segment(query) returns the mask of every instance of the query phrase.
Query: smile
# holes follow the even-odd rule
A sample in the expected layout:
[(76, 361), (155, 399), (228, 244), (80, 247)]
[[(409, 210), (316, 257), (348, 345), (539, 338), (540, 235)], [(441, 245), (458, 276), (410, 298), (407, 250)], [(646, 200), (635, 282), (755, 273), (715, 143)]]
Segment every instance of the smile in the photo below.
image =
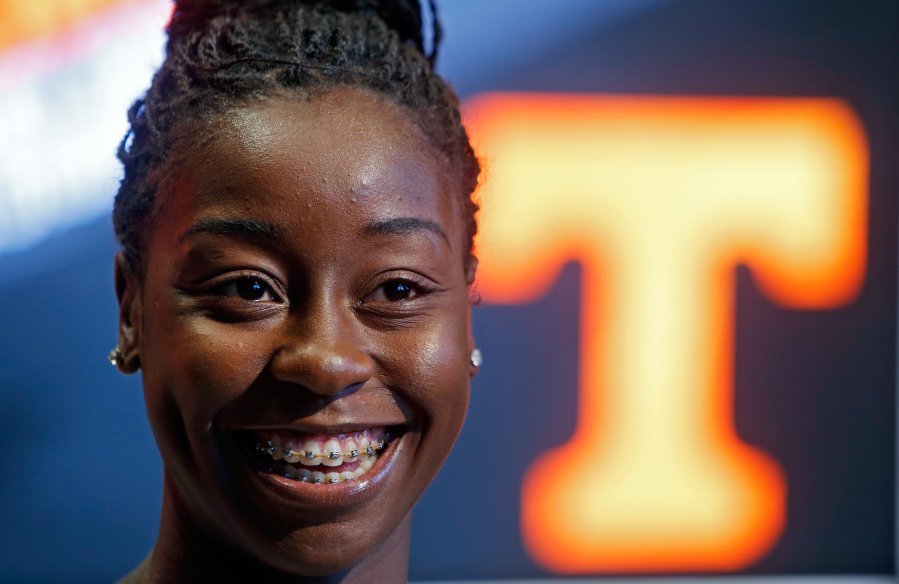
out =
[(255, 431), (252, 437), (252, 449), (263, 471), (301, 482), (316, 484), (335, 484), (357, 480), (368, 472), (376, 464), (380, 453), (386, 449), (391, 437), (386, 428), (374, 428), (352, 432), (333, 434), (315, 434), (293, 431)]

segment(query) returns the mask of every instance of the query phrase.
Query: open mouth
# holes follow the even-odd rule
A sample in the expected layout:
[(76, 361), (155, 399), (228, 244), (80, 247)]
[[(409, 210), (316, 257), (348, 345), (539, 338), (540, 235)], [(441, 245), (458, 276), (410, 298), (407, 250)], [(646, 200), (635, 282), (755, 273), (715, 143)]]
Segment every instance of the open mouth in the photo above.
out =
[(241, 432), (240, 440), (249, 450), (258, 470), (300, 482), (315, 484), (335, 484), (359, 480), (374, 467), (380, 457), (386, 450), (403, 432), (403, 428), (398, 426), (365, 429), (351, 432), (331, 434), (313, 433), (289, 430), (258, 430)]

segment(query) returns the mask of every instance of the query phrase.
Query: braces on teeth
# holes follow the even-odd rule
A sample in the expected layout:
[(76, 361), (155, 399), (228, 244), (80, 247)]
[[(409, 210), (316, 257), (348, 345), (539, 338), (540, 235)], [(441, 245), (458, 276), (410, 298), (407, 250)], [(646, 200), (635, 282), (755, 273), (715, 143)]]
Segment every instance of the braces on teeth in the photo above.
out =
[[(301, 457), (307, 460), (324, 459), (335, 460), (341, 458), (350, 458), (355, 459), (359, 457), (360, 453), (357, 448), (345, 453), (337, 450), (333, 450), (327, 453), (323, 453), (317, 454), (310, 450), (303, 451), (299, 451), (286, 448), (281, 451), (283, 458), (294, 457)], [(387, 443), (386, 439), (381, 439), (367, 446), (364, 453), (369, 457), (384, 449)], [(256, 448), (257, 452), (272, 456), (277, 450), (274, 444), (270, 441), (256, 443)]]
[[(389, 433), (383, 438), (370, 442), (363, 450), (355, 449), (345, 452), (338, 450), (333, 450), (323, 453), (317, 453), (311, 450), (298, 451), (288, 448), (280, 449), (271, 441), (261, 441), (257, 442), (255, 449), (259, 454), (276, 457), (288, 464), (279, 471), (281, 475), (302, 482), (309, 482), (315, 484), (335, 484), (359, 478), (369, 470), (377, 459), (377, 454), (386, 448), (390, 437)], [(339, 459), (351, 463), (359, 462), (361, 466), (356, 467), (353, 471), (335, 472), (322, 472), (318, 470), (311, 470), (303, 465), (291, 466), (290, 460), (320, 461), (325, 460), (334, 461)]]

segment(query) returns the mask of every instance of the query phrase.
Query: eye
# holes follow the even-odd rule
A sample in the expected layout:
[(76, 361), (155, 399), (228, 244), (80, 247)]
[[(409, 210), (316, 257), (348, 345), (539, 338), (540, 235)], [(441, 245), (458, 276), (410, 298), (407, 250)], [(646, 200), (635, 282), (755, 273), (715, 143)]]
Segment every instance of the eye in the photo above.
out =
[(403, 279), (393, 279), (379, 285), (375, 290), (363, 299), (363, 303), (374, 302), (400, 302), (413, 299), (421, 293), (421, 288), (415, 283), (411, 281)]
[(244, 276), (227, 281), (217, 286), (214, 291), (217, 295), (227, 297), (236, 297), (246, 301), (257, 302), (276, 302), (280, 301), (273, 291), (270, 285), (261, 278), (253, 276)]
[(384, 296), (391, 302), (395, 302), (408, 299), (414, 295), (415, 291), (410, 283), (398, 280), (389, 282), (383, 285)]

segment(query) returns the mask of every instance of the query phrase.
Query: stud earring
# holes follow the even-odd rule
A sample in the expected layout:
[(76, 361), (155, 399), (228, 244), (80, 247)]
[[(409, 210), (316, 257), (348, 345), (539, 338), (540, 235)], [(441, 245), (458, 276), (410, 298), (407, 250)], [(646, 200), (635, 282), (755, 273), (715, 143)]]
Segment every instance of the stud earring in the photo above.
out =
[(472, 366), (476, 368), (480, 368), (483, 362), (483, 357), (480, 349), (476, 348), (471, 351), (470, 357), (470, 362)]
[(125, 356), (121, 350), (118, 345), (110, 351), (107, 357), (110, 364), (114, 367), (118, 367), (120, 363), (124, 361)]

